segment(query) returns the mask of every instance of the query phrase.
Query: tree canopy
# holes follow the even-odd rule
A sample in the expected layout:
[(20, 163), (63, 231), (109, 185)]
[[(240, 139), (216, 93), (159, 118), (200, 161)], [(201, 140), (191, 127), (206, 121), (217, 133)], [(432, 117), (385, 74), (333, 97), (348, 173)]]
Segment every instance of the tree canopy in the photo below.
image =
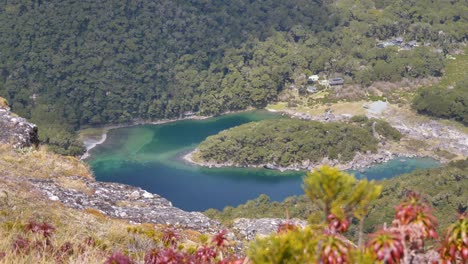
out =
[(401, 135), (398, 131), (383, 121), (363, 119), (362, 123), (355, 122), (347, 123), (323, 123), (316, 121), (309, 121), (294, 119), (281, 119), (277, 120), (267, 120), (249, 123), (223, 131), (216, 135), (209, 137), (200, 144), (194, 156), (204, 162), (225, 163), (243, 166), (271, 164), (284, 167), (294, 165), (303, 164), (303, 162), (320, 162), (325, 158), (338, 160), (344, 162), (352, 160), (357, 152), (365, 153), (369, 151), (374, 153), (377, 149), (378, 140), (373, 136), (372, 125), (375, 121), (378, 132), (390, 139), (400, 140)]
[[(454, 43), (466, 41), (468, 7), (460, 0), (447, 2), (426, 0), (401, 2), (373, 0), (332, 2), (328, 1), (278, 0), (256, 1), (241, 0), (231, 1), (144, 1), (140, 0), (108, 1), (39, 1), (2, 0), (0, 6), (0, 96), (7, 98), (15, 112), (39, 124), (40, 128), (51, 125), (69, 138), (74, 138), (73, 131), (83, 126), (128, 122), (132, 120), (179, 117), (185, 113), (216, 114), (229, 110), (243, 109), (249, 106), (259, 107), (277, 98), (279, 92), (299, 80), (301, 75), (322, 72), (328, 75), (340, 74), (351, 82), (366, 84), (374, 80), (396, 80), (406, 77), (440, 76), (443, 65), (443, 55), (434, 51), (433, 47), (441, 47), (444, 51)], [(406, 40), (431, 43), (431, 47), (420, 47), (400, 52), (394, 48), (379, 49), (376, 41), (401, 36)], [(57, 147), (75, 149), (70, 139), (67, 144), (60, 143)]]

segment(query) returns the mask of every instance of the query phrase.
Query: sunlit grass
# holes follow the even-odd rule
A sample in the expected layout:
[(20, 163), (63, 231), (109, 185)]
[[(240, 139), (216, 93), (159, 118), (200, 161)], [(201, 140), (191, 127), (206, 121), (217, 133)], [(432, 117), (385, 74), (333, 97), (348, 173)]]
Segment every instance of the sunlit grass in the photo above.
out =
[(277, 102), (279, 103), (272, 104), (268, 104), (266, 107), (267, 110), (279, 111), (283, 110), (287, 107), (287, 103), (285, 102)]
[(80, 162), (76, 157), (64, 156), (48, 152), (46, 146), (42, 146), (37, 149), (31, 148), (19, 149), (14, 149), (8, 145), (0, 145), (0, 175), (13, 177), (19, 175), (23, 177), (36, 178), (47, 178), (63, 176), (80, 176), (89, 178), (93, 178), (91, 171), (86, 164)]
[(439, 83), (441, 87), (447, 87), (454, 86), (458, 82), (465, 78), (468, 71), (468, 47), (464, 53), (454, 56), (455, 59), (447, 59), (445, 69), (444, 75), (442, 79)]

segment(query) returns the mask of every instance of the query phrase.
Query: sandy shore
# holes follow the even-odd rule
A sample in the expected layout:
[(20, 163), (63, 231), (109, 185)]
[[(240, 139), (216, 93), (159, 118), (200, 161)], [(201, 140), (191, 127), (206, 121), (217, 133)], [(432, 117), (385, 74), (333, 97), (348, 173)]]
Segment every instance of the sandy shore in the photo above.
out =
[(82, 161), (90, 156), (90, 151), (97, 146), (103, 143), (104, 143), (107, 138), (107, 130), (100, 136), (102, 137), (98, 140), (96, 140), (88, 138), (83, 141), (84, 146), (85, 144), (86, 151), (80, 158)]

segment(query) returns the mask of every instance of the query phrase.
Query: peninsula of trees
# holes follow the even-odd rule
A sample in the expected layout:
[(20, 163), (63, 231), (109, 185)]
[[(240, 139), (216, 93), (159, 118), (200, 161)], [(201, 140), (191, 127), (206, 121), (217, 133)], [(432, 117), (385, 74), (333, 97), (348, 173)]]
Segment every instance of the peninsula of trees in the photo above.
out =
[(357, 152), (365, 153), (377, 151), (379, 141), (373, 134), (377, 134), (390, 140), (398, 140), (402, 137), (399, 132), (384, 121), (356, 116), (348, 123), (323, 123), (315, 121), (309, 121), (294, 119), (267, 120), (249, 123), (223, 131), (216, 135), (209, 137), (199, 145), (198, 149), (192, 154), (193, 160), (203, 163), (225, 164), (239, 166), (264, 165), (269, 164), (282, 167), (300, 164), (307, 162), (317, 163), (326, 158), (331, 160), (335, 159), (341, 162), (346, 162), (352, 160)]

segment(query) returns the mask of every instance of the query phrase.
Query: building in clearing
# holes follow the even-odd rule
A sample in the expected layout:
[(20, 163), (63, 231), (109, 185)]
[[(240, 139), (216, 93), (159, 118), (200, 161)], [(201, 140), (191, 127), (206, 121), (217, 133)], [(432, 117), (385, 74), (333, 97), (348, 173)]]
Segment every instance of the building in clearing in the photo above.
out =
[(319, 76), (317, 75), (312, 75), (308, 77), (308, 82), (311, 83), (315, 82), (319, 80)]
[(343, 78), (339, 77), (335, 77), (337, 78), (334, 78), (330, 80), (329, 81), (329, 85), (332, 86), (339, 85), (343, 85), (344, 83), (344, 82)]

